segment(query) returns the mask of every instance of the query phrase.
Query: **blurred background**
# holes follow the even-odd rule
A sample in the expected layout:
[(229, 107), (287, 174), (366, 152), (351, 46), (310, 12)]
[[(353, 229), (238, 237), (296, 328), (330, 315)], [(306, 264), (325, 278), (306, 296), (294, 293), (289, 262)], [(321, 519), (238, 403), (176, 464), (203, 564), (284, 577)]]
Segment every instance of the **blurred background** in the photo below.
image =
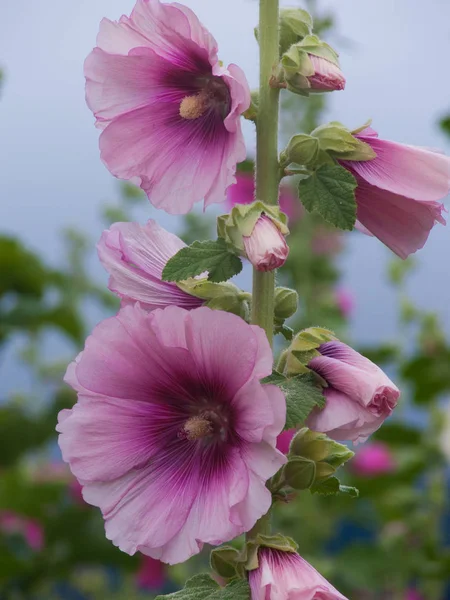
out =
[[(24, 0), (19, 4), (3, 0), (0, 27), (0, 129), (1, 135), (0, 158), (0, 600), (53, 599), (83, 600), (149, 598), (178, 589), (186, 576), (207, 566), (207, 553), (170, 570), (155, 561), (124, 555), (105, 539), (99, 512), (83, 502), (79, 488), (61, 460), (54, 430), (57, 412), (75, 402), (72, 392), (61, 383), (66, 365), (74, 358), (94, 324), (117, 311), (117, 299), (106, 289), (107, 277), (96, 256), (95, 245), (103, 229), (114, 221), (154, 219), (189, 242), (213, 235), (215, 216), (229, 207), (196, 212), (182, 219), (155, 210), (136, 188), (116, 181), (101, 163), (98, 150), (98, 134), (84, 100), (83, 61), (94, 45), (99, 22), (105, 16), (114, 19), (131, 12), (134, 0)], [(450, 530), (448, 464), (450, 460), (450, 292), (448, 264), (450, 237), (446, 228), (436, 225), (425, 248), (405, 263), (397, 259), (375, 239), (355, 233), (342, 234), (302, 211), (292, 187), (283, 189), (284, 207), (290, 215), (290, 258), (281, 276), (283, 284), (294, 286), (300, 294), (300, 310), (289, 325), (299, 327), (319, 324), (332, 329), (384, 368), (404, 392), (396, 413), (370, 441), (362, 446), (342, 477), (360, 489), (360, 499), (312, 496), (307, 491), (277, 512), (278, 525), (299, 541), (300, 552), (352, 600), (442, 600), (450, 597), (445, 585), (450, 572)], [(313, 11), (317, 30), (339, 50), (347, 84), (345, 92), (308, 99), (283, 97), (282, 142), (295, 132), (308, 131), (326, 120), (338, 120), (353, 129), (370, 118), (382, 138), (450, 151), (450, 78), (446, 77), (445, 59), (450, 53), (450, 6), (447, 0), (429, 0), (426, 7), (414, 0), (359, 0), (287, 2)], [(185, 0), (217, 39), (223, 63), (237, 62), (245, 71), (253, 88), (258, 78), (258, 49), (253, 33), (258, 10), (256, 0), (229, 0), (225, 3)], [(246, 163), (228, 202), (250, 202)], [(244, 123), (250, 160), (254, 151), (254, 126)], [(236, 283), (250, 290), (250, 268), (245, 268)]]

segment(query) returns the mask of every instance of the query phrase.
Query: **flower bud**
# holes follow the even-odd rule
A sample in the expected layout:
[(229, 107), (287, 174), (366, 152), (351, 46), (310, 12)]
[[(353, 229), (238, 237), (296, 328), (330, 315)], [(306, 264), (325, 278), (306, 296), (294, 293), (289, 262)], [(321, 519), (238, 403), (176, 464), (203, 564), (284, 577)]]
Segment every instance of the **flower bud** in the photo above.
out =
[(294, 315), (297, 309), (298, 303), (298, 293), (294, 290), (282, 287), (277, 287), (275, 290), (275, 301), (274, 311), (275, 319), (282, 321)]
[(270, 271), (280, 267), (285, 263), (289, 252), (289, 248), (283, 235), (273, 221), (267, 216), (263, 214), (259, 218), (254, 227), (252, 233), (248, 236), (243, 236), (243, 241), (247, 258), (258, 271)]
[(314, 69), (314, 75), (307, 77), (312, 90), (318, 92), (339, 91), (344, 89), (346, 81), (344, 76), (339, 66), (324, 58), (310, 54), (308, 54)]

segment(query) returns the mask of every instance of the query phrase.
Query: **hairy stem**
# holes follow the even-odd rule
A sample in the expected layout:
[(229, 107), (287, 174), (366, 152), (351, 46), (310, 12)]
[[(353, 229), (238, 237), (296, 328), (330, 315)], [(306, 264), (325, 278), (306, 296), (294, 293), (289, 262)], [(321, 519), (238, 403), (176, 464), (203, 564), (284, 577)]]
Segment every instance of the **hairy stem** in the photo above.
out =
[[(271, 87), (269, 83), (274, 70), (279, 60), (279, 31), (278, 27), (279, 13), (279, 5), (278, 0), (260, 0), (259, 40), (260, 52), (260, 78), (259, 105), (257, 123), (256, 185), (256, 198), (267, 204), (276, 204), (278, 200), (278, 192), (280, 177), (278, 158), (278, 129), (279, 89)], [(252, 322), (262, 327), (265, 331), (270, 343), (272, 343), (273, 333), (274, 289), (275, 283), (274, 272), (260, 272), (254, 269), (253, 274), (253, 289)]]
[[(279, 0), (260, 0), (259, 40), (260, 52), (260, 77), (259, 106), (257, 120), (256, 190), (256, 198), (267, 204), (277, 204), (280, 178), (280, 169), (278, 161), (278, 129), (279, 89), (273, 88), (269, 84), (273, 71), (279, 60), (279, 31), (278, 27), (279, 13)], [(262, 272), (253, 269), (252, 323), (261, 326), (265, 331), (271, 345), (273, 337), (274, 301), (275, 276), (274, 271)], [(259, 533), (266, 534), (270, 533), (270, 512), (259, 520), (247, 535), (247, 539), (252, 539)]]

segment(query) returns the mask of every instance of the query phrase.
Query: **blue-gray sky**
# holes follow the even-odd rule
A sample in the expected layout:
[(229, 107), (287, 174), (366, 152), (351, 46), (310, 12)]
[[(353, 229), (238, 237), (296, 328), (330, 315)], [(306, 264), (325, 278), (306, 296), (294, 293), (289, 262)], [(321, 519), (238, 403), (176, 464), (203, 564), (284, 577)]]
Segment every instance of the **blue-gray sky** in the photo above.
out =
[[(11, 0), (3, 0), (0, 24), (0, 65), (6, 70), (6, 82), (0, 104), (0, 229), (18, 234), (50, 261), (57, 261), (61, 247), (59, 233), (63, 226), (74, 226), (97, 237), (102, 233), (98, 216), (100, 204), (115, 195), (116, 183), (100, 161), (93, 119), (84, 102), (83, 60), (94, 45), (99, 22), (105, 16), (114, 19), (131, 10), (134, 0), (22, 0), (19, 5)], [(447, 64), (450, 53), (450, 5), (447, 0), (429, 0), (425, 5), (417, 0), (339, 0), (323, 0), (321, 6), (335, 10), (338, 31), (332, 40), (341, 54), (341, 63), (347, 79), (346, 91), (332, 95), (328, 118), (356, 127), (371, 117), (381, 136), (406, 143), (450, 149), (449, 145), (436, 126), (438, 115), (450, 110), (450, 81)], [(345, 272), (345, 283), (356, 294), (356, 309), (353, 322), (354, 336), (361, 341), (376, 341), (392, 335), (394, 324), (394, 298), (387, 286), (383, 285), (385, 265), (389, 252), (377, 241), (356, 234), (352, 235), (342, 262)], [(257, 20), (257, 0), (185, 0), (218, 39), (222, 61), (237, 63), (244, 69), (252, 87), (256, 86), (258, 50), (252, 32)], [(426, 247), (418, 255), (421, 269), (411, 280), (411, 292), (420, 305), (438, 310), (450, 326), (448, 257), (450, 249), (449, 229), (437, 225)], [(157, 217), (168, 229), (177, 230), (177, 219), (158, 211)], [(254, 144), (252, 127), (245, 125), (249, 148)], [(94, 266), (95, 272), (104, 279), (101, 269)]]

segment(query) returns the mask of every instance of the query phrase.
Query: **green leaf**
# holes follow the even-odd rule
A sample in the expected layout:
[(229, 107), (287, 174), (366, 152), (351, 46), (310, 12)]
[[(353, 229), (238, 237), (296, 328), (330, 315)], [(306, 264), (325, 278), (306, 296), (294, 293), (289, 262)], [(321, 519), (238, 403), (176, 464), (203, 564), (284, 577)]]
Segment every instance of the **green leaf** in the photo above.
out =
[(346, 230), (352, 230), (356, 220), (356, 211), (355, 190), (357, 186), (356, 180), (351, 173), (339, 165), (323, 165), (309, 177), (301, 180), (299, 184), (299, 196), (307, 211), (319, 213), (326, 221), (339, 228)]
[(208, 280), (218, 283), (225, 281), (237, 274), (242, 270), (242, 263), (239, 257), (229, 251), (225, 241), (220, 238), (216, 241), (194, 242), (189, 246), (183, 248), (168, 261), (162, 273), (162, 279), (165, 281), (182, 281), (199, 275), (207, 271), (208, 273)]
[(323, 408), (325, 405), (325, 399), (320, 388), (317, 385), (317, 381), (313, 374), (304, 374), (291, 378), (287, 378), (278, 372), (274, 371), (271, 376), (265, 378), (262, 383), (271, 383), (277, 385), (282, 390), (285, 395), (287, 409), (285, 429), (293, 428), (304, 422), (312, 410), (316, 407)]
[(180, 591), (170, 594), (162, 596), (157, 596), (156, 600), (249, 600), (250, 596), (250, 590), (248, 582), (244, 580), (236, 580), (229, 583), (226, 587), (222, 588), (207, 574), (201, 574), (193, 577), (187, 581), (185, 587)]
[(327, 496), (330, 495), (345, 494), (349, 495), (354, 498), (359, 497), (359, 491), (354, 487), (349, 486), (341, 485), (339, 481), (336, 477), (331, 477), (319, 483), (315, 483), (310, 489), (311, 493), (316, 493)]

